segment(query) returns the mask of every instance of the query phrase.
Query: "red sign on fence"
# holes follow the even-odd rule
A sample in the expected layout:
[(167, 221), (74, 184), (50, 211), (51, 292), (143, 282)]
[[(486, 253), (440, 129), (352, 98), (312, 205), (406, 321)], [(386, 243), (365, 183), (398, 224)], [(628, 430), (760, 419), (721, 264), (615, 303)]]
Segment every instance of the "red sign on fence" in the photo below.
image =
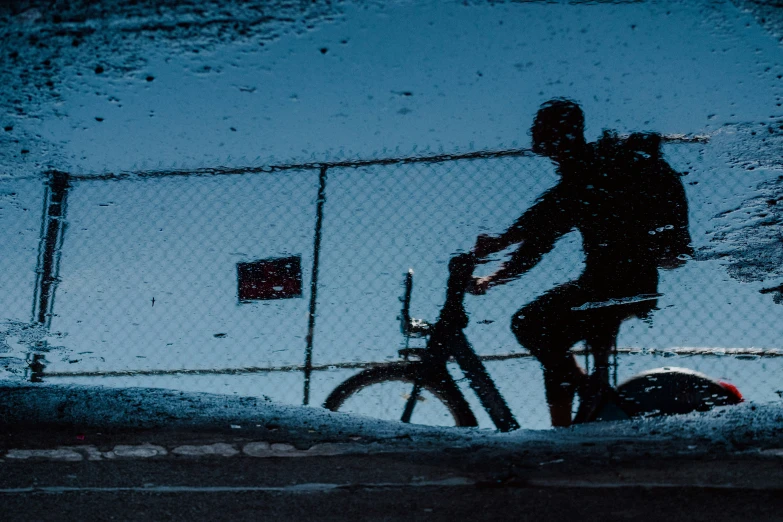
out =
[(289, 256), (291, 257), (269, 259), (237, 264), (238, 280), (238, 294), (240, 302), (244, 302), (256, 300), (266, 300), (302, 297), (302, 283), (301, 256)]

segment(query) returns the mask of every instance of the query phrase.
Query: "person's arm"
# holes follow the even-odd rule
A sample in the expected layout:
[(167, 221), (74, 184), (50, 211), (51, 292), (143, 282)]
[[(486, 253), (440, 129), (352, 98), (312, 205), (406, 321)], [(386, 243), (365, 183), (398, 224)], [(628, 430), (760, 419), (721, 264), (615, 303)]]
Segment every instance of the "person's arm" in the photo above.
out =
[(540, 222), (546, 219), (545, 215), (555, 208), (553, 204), (558, 198), (554, 195), (556, 191), (552, 189), (544, 194), (505, 231), (497, 236), (483, 234), (478, 236), (477, 240), (472, 252), (479, 260), (490, 255), (502, 251), (514, 244), (521, 243), (529, 238), (531, 229), (540, 228)]
[(547, 192), (515, 222), (512, 226), (499, 236), (479, 236), (473, 253), (480, 258), (505, 249), (514, 244), (521, 244), (507, 262), (506, 260), (494, 274), (474, 279), (474, 286), (468, 290), (475, 294), (482, 294), (490, 287), (506, 283), (525, 273), (539, 262), (542, 256), (551, 251), (556, 240), (574, 227), (576, 209), (572, 206), (573, 198), (566, 196), (560, 186)]

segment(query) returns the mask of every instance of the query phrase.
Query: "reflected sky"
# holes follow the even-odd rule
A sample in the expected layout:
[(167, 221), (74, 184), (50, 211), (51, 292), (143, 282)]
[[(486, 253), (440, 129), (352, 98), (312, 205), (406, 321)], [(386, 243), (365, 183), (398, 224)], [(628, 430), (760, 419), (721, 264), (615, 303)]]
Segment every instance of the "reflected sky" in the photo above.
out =
[(178, 166), (186, 168), (277, 160), (328, 159), (342, 154), (365, 157), (399, 149), (403, 154), (426, 149), (453, 151), (527, 144), (529, 122), (540, 103), (563, 94), (578, 101), (587, 113), (587, 138), (595, 138), (604, 127), (622, 131), (651, 130), (665, 133), (714, 131), (729, 123), (764, 120), (781, 115), (777, 75), (781, 73), (778, 45), (751, 17), (730, 3), (516, 4), (400, 3), (365, 8), (346, 3), (343, 15), (303, 32), (285, 34), (261, 47), (257, 40), (211, 45), (197, 53), (164, 41), (140, 42), (134, 53), (143, 59), (143, 67), (126, 74), (110, 73), (71, 76), (63, 69), (60, 117), (48, 119), (45, 126), (30, 122), (49, 141), (57, 145), (64, 167), (81, 172)]

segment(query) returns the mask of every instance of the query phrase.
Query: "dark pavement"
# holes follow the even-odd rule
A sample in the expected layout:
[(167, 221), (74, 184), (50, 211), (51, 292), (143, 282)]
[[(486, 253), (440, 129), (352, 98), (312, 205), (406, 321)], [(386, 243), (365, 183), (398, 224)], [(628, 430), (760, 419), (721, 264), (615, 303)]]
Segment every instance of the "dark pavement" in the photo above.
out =
[(456, 516), (480, 520), (530, 520), (783, 521), (783, 408), (779, 405), (743, 405), (701, 414), (623, 423), (603, 423), (562, 430), (520, 431), (504, 435), (480, 430), (427, 428), (386, 423), (311, 409), (286, 407), (249, 399), (151, 390), (62, 389), (27, 386), (0, 389), (0, 520), (454, 520)]
[(232, 456), (185, 456), (167, 452), (166, 456), (122, 457), (101, 460), (57, 461), (41, 457), (5, 458), (0, 467), (0, 500), (5, 520), (448, 520), (466, 516), (479, 520), (559, 520), (772, 521), (783, 520), (783, 455), (758, 452), (736, 454), (648, 455), (609, 445), (604, 447), (585, 447), (585, 452), (554, 451), (550, 448), (486, 449), (477, 448), (448, 451), (374, 453), (300, 457), (282, 456), (255, 457), (243, 453)]

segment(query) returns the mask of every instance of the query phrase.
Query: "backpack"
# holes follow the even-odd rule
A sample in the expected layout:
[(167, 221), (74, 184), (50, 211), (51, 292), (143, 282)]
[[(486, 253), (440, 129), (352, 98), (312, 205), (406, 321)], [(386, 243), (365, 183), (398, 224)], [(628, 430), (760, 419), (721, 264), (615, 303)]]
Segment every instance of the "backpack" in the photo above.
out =
[(637, 199), (628, 203), (636, 206), (633, 213), (638, 217), (637, 228), (646, 255), (660, 269), (674, 269), (684, 265), (693, 253), (688, 226), (688, 212), (687, 199), (681, 177), (661, 156), (661, 136), (653, 133), (634, 133), (626, 137), (619, 137), (613, 132), (605, 132), (597, 144), (600, 158), (606, 169), (612, 171), (614, 175), (627, 179), (630, 191)]

